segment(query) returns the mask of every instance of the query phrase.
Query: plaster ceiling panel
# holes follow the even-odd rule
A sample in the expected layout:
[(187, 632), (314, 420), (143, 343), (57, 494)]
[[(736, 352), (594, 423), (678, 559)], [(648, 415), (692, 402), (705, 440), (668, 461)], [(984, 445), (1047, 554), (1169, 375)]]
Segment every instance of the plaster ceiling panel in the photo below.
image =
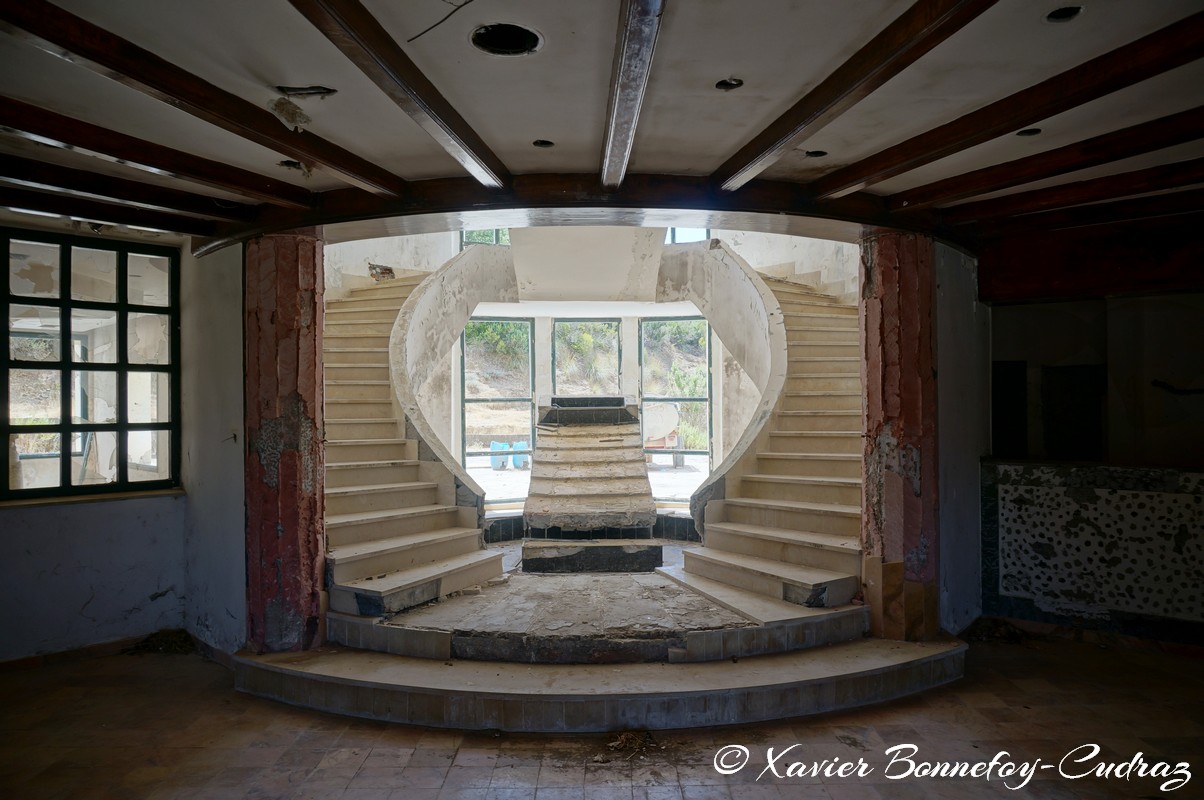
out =
[[(304, 128), (407, 179), (465, 175), (460, 167), (345, 56), (285, 0), (207, 0), (203, 2), (183, 0), (60, 0), (61, 7), (264, 109), (281, 96), (274, 87), (320, 85), (336, 89), (338, 93), (324, 98), (293, 99), (311, 120)], [(336, 179), (327, 189), (347, 185)]]
[[(667, 2), (646, 95), (638, 126), (630, 171), (679, 174), (709, 174), (911, 5), (907, 0), (858, 0), (856, 14), (848, 14), (849, 6), (827, 0), (759, 0), (754, 3), (723, 0)], [(714, 88), (717, 81), (731, 77), (745, 81), (741, 88), (726, 92)]]
[[(1163, 0), (1159, 2), (1132, 2), (1128, 0), (1098, 0), (1087, 5), (1081, 16), (1067, 23), (1049, 23), (1043, 17), (1058, 4), (1040, 5), (1028, 0), (1002, 0), (892, 80), (761, 174), (766, 179), (807, 181), (951, 121), (1147, 35), (1204, 8), (1200, 0)], [(829, 155), (821, 159), (805, 157), (804, 150), (825, 150)], [(1016, 128), (1026, 127), (1026, 120), (1018, 120)]]
[[(553, 172), (598, 172), (599, 167), (619, 4), (594, 0), (490, 0), (469, 4), (415, 41), (407, 41), (446, 15), (452, 6), (439, 0), (410, 0), (402, 4), (391, 0), (370, 0), (365, 4), (416, 64), (514, 174)], [(496, 56), (477, 50), (470, 42), (471, 33), (481, 25), (508, 23), (532, 29), (543, 37), (542, 46), (532, 54), (514, 57)], [(536, 148), (531, 143), (539, 139), (555, 142), (552, 148)]]
[(0, 36), (0, 93), (58, 113), (116, 131), (313, 189), (341, 187), (342, 182), (333, 177), (316, 174), (308, 181), (301, 180), (298, 172), (276, 166), (283, 156), (90, 71), (4, 36)]
[(985, 166), (1002, 163), (1037, 154), (1196, 107), (1204, 100), (1204, 60), (1194, 62), (1095, 101), (1025, 127), (1041, 128), (1042, 133), (1036, 136), (1021, 137), (1011, 134), (983, 143), (870, 187), (869, 192), (888, 194), (958, 175)]

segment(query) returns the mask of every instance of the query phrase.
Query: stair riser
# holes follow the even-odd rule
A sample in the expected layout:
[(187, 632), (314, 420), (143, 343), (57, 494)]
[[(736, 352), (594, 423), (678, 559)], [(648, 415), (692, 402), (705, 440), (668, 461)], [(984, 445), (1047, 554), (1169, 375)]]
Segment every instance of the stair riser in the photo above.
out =
[[(350, 462), (374, 460), (410, 460), (416, 458), (417, 447), (415, 442), (393, 443), (338, 444), (331, 432), (329, 422), (326, 427), (328, 440), (326, 446), (327, 464), (337, 464)], [(342, 438), (396, 438), (396, 424), (391, 427), (392, 437), (364, 437), (346, 436)]]
[(845, 536), (860, 536), (861, 521), (859, 516), (848, 516), (817, 513), (813, 511), (750, 506), (734, 503), (730, 500), (726, 502), (724, 511), (725, 521), (776, 528), (834, 534)]
[[(335, 462), (328, 461), (325, 484), (327, 488), (338, 488), (371, 484), (412, 482), (419, 480), (417, 464), (406, 465), (370, 466), (336, 469), (331, 469), (330, 464)], [(399, 452), (404, 448), (397, 446), (396, 451)], [(329, 456), (331, 450), (328, 444), (327, 451)], [(381, 458), (378, 454), (372, 458)]]
[(324, 331), (324, 346), (330, 348), (367, 348), (380, 350), (383, 354), (382, 362), (387, 363), (387, 353), (389, 341), (389, 334), (364, 334), (342, 335), (338, 332)]
[[(501, 557), (499, 553), (496, 558), (480, 562), (470, 567), (447, 574), (424, 584), (384, 595), (380, 600), (385, 612), (395, 612), (421, 604), (466, 587), (481, 584), (501, 573)], [(358, 614), (362, 611), (353, 590), (336, 586), (329, 592), (331, 609), (339, 613)]]
[[(369, 365), (374, 367), (388, 369), (388, 353), (387, 348), (372, 347), (368, 349), (355, 349), (354, 345), (341, 345), (327, 341), (323, 354), (323, 359), (326, 366), (333, 364), (352, 365)], [(353, 348), (350, 352), (332, 348), (342, 348), (340, 347)]]
[(787, 434), (770, 432), (770, 444), (769, 451), (781, 453), (798, 453), (853, 454), (863, 452), (861, 435), (841, 435), (796, 437)]
[[(754, 573), (737, 566), (696, 558), (687, 550), (684, 561), (686, 571), (767, 596), (802, 605), (809, 598), (811, 587), (785, 583), (775, 578)], [(858, 589), (859, 580), (854, 576), (827, 582), (827, 599), (824, 605), (830, 607), (847, 604)]]
[(787, 330), (798, 327), (833, 328), (846, 330), (858, 337), (858, 317), (845, 315), (839, 316), (822, 313), (811, 313), (815, 309), (799, 310), (784, 309), (784, 324)]
[(840, 431), (861, 430), (863, 420), (860, 412), (855, 413), (851, 412), (847, 414), (832, 414), (774, 415), (775, 430), (790, 431)]
[[(325, 424), (327, 441), (354, 439), (398, 439), (398, 423), (394, 420), (385, 420), (369, 422), (345, 422), (334, 419), (326, 419)], [(371, 458), (388, 458), (393, 456), (386, 455), (384, 451), (379, 452), (373, 451), (366, 457)]]
[(832, 391), (861, 392), (861, 380), (859, 375), (820, 376), (814, 375), (792, 374), (787, 376), (785, 384), (785, 391)]
[(796, 324), (786, 324), (787, 345), (806, 344), (816, 344), (825, 343), (858, 345), (858, 331), (854, 328), (825, 329), (821, 330), (810, 329), (806, 330), (797, 330), (801, 327), (810, 328), (820, 328), (824, 326), (804, 326)]
[(327, 321), (385, 321), (392, 322), (396, 320), (401, 303), (397, 303), (395, 308), (383, 307), (392, 305), (395, 299), (382, 299), (378, 301), (371, 298), (342, 300), (332, 304), (326, 311), (325, 317)]
[(821, 484), (797, 484), (759, 480), (752, 478), (743, 478), (739, 495), (763, 499), (792, 500), (831, 504), (859, 505), (861, 501), (861, 486), (836, 486)]
[(855, 344), (831, 343), (809, 341), (804, 343), (788, 343), (788, 355), (792, 357), (856, 357), (860, 354), (859, 345)]
[(764, 558), (785, 563), (807, 566), (855, 575), (859, 575), (861, 567), (861, 554), (856, 552), (841, 552), (800, 543), (796, 544), (766, 540), (708, 526), (706, 537), (706, 548)]
[(332, 322), (327, 320), (324, 330), (324, 336), (343, 334), (355, 334), (375, 336), (390, 336), (394, 322), (389, 321), (366, 322), (358, 321), (352, 321)]
[(416, 515), (384, 520), (377, 520), (351, 525), (327, 524), (327, 535), (330, 546), (338, 546), (373, 541), (386, 538), (430, 531), (459, 525), (459, 514), (454, 510)]
[(361, 380), (384, 381), (390, 380), (390, 374), (388, 365), (339, 365), (332, 369), (332, 365), (328, 363), (324, 365), (326, 381), (352, 381)]
[(437, 492), (435, 487), (423, 487), (418, 489), (398, 489), (386, 491), (360, 492), (349, 494), (328, 495), (325, 500), (327, 514), (339, 514), (400, 509), (424, 505), (433, 505), (437, 503)]
[(388, 298), (392, 299), (401, 298), (407, 298), (416, 289), (418, 284), (406, 282), (397, 284), (383, 283), (377, 286), (353, 289), (350, 293), (348, 299), (352, 300), (377, 298), (381, 299)]
[(395, 552), (385, 553), (332, 566), (333, 581), (340, 583), (412, 568), (435, 561), (473, 552), (480, 549), (480, 534), (474, 534), (447, 538), (421, 544)]
[(862, 407), (862, 395), (823, 394), (825, 395), (788, 395), (783, 398), (783, 410), (791, 411), (808, 410), (839, 410), (860, 411)]
[[(825, 357), (818, 360), (808, 361), (788, 361), (788, 370), (791, 375), (830, 374), (851, 376), (859, 380), (861, 364), (858, 360), (844, 361), (846, 360), (829, 359)], [(791, 357), (797, 354), (791, 353)]]
[(819, 302), (791, 297), (778, 297), (778, 302), (783, 311), (801, 313), (818, 317), (831, 317), (850, 318), (855, 321), (858, 316), (858, 310), (854, 307)]
[(827, 477), (862, 478), (862, 462), (858, 459), (841, 459), (837, 460), (804, 458), (780, 458), (760, 453), (757, 457), (758, 472), (774, 475), (787, 475), (805, 477)]
[(383, 403), (391, 403), (392, 397), (392, 389), (391, 385), (359, 383), (343, 383), (333, 384), (328, 382), (324, 388), (325, 400), (370, 400)]
[(327, 402), (325, 406), (325, 414), (327, 421), (354, 419), (394, 420), (394, 410), (392, 402), (353, 402), (347, 403)]

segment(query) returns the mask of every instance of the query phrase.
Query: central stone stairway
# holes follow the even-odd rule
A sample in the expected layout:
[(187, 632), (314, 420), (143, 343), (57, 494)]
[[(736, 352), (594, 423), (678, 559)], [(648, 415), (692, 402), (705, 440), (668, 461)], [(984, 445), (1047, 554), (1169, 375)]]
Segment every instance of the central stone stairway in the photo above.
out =
[(456, 506), (454, 480), (442, 463), (416, 460), (417, 442), (402, 437), (390, 382), (389, 337), (401, 306), (427, 273), (420, 273), (351, 292), (349, 298), (327, 302), (324, 331), (326, 459), (325, 522), (328, 545), (327, 568), (331, 612), (372, 618), (430, 601), (501, 574), (501, 557), (484, 549), (475, 508)]

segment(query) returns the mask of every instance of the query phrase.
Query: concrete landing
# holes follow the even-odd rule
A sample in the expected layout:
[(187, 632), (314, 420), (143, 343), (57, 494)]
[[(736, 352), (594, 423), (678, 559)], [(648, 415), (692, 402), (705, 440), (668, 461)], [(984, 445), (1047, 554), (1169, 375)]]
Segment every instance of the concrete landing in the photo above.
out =
[(599, 541), (526, 540), (523, 544), (522, 569), (528, 573), (627, 573), (650, 572), (663, 565), (663, 546), (647, 539), (614, 539)]

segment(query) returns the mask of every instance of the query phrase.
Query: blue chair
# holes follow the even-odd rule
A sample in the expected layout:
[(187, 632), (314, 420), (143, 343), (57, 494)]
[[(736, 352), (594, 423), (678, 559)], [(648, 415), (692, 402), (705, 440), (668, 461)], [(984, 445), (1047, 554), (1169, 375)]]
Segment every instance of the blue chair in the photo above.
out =
[[(490, 460), (491, 466), (493, 470), (498, 471), (506, 469), (508, 458), (506, 455), (491, 455)], [(510, 444), (505, 442), (491, 441), (490, 451), (506, 451), (510, 450)]]
[[(516, 454), (512, 456), (512, 464), (515, 469), (524, 470), (529, 469), (530, 458), (530, 454)], [(514, 442), (512, 450), (526, 450), (529, 446), (528, 442), (524, 441)]]

